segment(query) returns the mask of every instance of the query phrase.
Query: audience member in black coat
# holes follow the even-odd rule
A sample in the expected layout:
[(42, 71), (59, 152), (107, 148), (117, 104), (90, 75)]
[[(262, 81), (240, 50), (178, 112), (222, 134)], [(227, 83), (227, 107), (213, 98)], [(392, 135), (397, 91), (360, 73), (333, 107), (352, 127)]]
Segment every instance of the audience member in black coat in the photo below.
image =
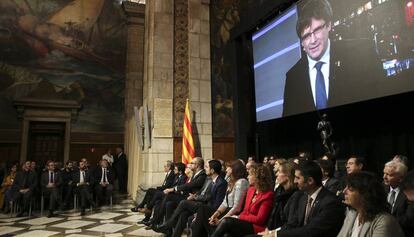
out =
[(53, 217), (54, 215), (54, 211), (57, 204), (60, 199), (60, 187), (62, 183), (62, 177), (59, 172), (55, 172), (55, 164), (53, 161), (49, 161), (47, 165), (47, 171), (43, 172), (42, 176), (41, 177), (41, 188), (42, 194), (45, 199), (49, 199), (49, 211), (48, 218)]
[(395, 161), (390, 161), (385, 164), (384, 171), (383, 179), (386, 186), (387, 200), (391, 207), (391, 213), (398, 221), (406, 236), (414, 236), (414, 205), (408, 201), (406, 196), (404, 192), (400, 189), (400, 185), (407, 173), (407, 166), (401, 162)]
[(206, 175), (210, 176), (206, 179), (202, 188), (199, 192), (195, 194), (191, 194), (187, 199), (180, 202), (178, 206), (164, 224), (154, 227), (153, 229), (158, 232), (163, 232), (168, 234), (172, 232), (172, 237), (180, 237), (186, 225), (188, 218), (197, 211), (197, 209), (203, 205), (208, 205), (211, 209), (215, 210), (219, 207), (222, 202), (226, 192), (227, 187), (227, 183), (222, 176), (220, 176), (221, 171), (222, 167), (220, 162), (216, 160), (210, 160), (205, 166)]
[(30, 166), (31, 162), (27, 161), (22, 165), (22, 170), (18, 172), (15, 179), (11, 189), (12, 196), (12, 200), (16, 202), (22, 198), (22, 207), (19, 212), (17, 216), (20, 217), (24, 215), (29, 209), (30, 203), (34, 194), (34, 192), (38, 185), (38, 179), (36, 174), (30, 170)]
[(116, 175), (118, 180), (119, 190), (121, 194), (126, 194), (127, 192), (127, 187), (128, 169), (127, 157), (123, 152), (123, 148), (121, 147), (117, 147), (116, 150), (117, 155), (114, 159), (114, 161), (113, 166), (116, 172)]
[(100, 205), (108, 204), (109, 200), (112, 195), (113, 190), (114, 174), (111, 168), (112, 167), (108, 167), (108, 162), (105, 160), (101, 160), (100, 163), (100, 167), (96, 169), (94, 175), (95, 191)]
[(71, 161), (67, 161), (64, 169), (62, 169), (61, 173), (62, 179), (62, 183), (61, 187), (63, 200), (63, 206), (65, 209), (68, 208), (73, 196), (73, 170), (73, 162)]
[(91, 188), (92, 187), (93, 187), (94, 182), (93, 177), (90, 173), (86, 168), (86, 166), (84, 162), (79, 162), (79, 170), (72, 172), (72, 177), (74, 188), (74, 193), (75, 193), (79, 196), (80, 202), (81, 211), (81, 215), (85, 215), (85, 211), (86, 203), (88, 202), (93, 206), (96, 204), (92, 201)]
[(164, 189), (173, 187), (176, 175), (174, 172), (174, 167), (175, 169), (174, 163), (171, 161), (167, 161), (165, 165), (164, 166), (164, 170), (166, 173), (165, 178), (161, 186), (159, 186), (155, 188), (149, 188), (146, 192), (144, 197), (141, 203), (135, 207), (130, 209), (132, 210), (130, 211), (136, 212), (143, 208), (151, 201), (154, 196), (156, 192), (162, 192)]
[(323, 186), (334, 194), (336, 195), (339, 190), (339, 180), (334, 177), (335, 169), (334, 163), (329, 160), (320, 160), (318, 161), (320, 168), (321, 166), (322, 174), (322, 182)]

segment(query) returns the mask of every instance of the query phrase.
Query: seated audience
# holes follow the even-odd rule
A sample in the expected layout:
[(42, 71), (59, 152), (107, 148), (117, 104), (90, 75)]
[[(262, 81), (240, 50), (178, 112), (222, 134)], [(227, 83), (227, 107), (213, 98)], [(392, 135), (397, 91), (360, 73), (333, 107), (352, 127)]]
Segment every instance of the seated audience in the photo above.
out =
[(216, 210), (222, 202), (224, 198), (227, 187), (227, 183), (221, 175), (222, 167), (221, 163), (217, 160), (211, 160), (205, 163), (205, 171), (208, 177), (205, 182), (202, 188), (199, 192), (195, 194), (191, 194), (187, 199), (180, 202), (178, 206), (174, 211), (172, 215), (168, 218), (164, 224), (152, 228), (156, 231), (165, 233), (169, 236), (172, 231), (172, 237), (180, 237), (186, 225), (188, 218), (196, 212), (199, 207), (205, 205), (214, 210)]
[(409, 162), (408, 157), (403, 155), (398, 154), (394, 156), (392, 160), (395, 161), (400, 162), (407, 166), (408, 168)]
[(344, 217), (344, 208), (336, 196), (322, 186), (322, 173), (320, 168), (314, 161), (301, 161), (295, 172), (295, 183), (302, 192), (298, 192), (298, 196), (294, 195), (297, 199), (297, 203), (291, 207), (292, 211), (286, 224), (282, 226), (280, 230), (265, 233), (265, 236), (277, 236), (281, 237), (292, 236), (307, 236), (311, 237), (318, 236), (336, 236), (343, 223)]
[(85, 215), (85, 208), (87, 203), (87, 201), (90, 205), (95, 206), (95, 204), (92, 200), (91, 187), (93, 187), (93, 177), (89, 171), (87, 169), (85, 162), (80, 161), (79, 164), (79, 169), (75, 171), (72, 173), (73, 177), (72, 177), (74, 188), (74, 193), (79, 197), (81, 210), (81, 216)]
[(390, 205), (391, 209), (391, 214), (396, 218), (404, 232), (406, 236), (414, 236), (414, 205), (410, 204), (405, 194), (400, 190), (400, 185), (405, 176), (407, 172), (407, 166), (400, 162), (396, 161), (390, 161), (385, 164), (383, 174), (384, 172), (383, 178), (385, 186), (386, 186), (387, 200)]
[(330, 191), (335, 194), (339, 191), (339, 181), (334, 176), (335, 172), (335, 168), (333, 163), (329, 160), (319, 160), (319, 162), (318, 162), (322, 172), (322, 183), (324, 187)]
[(62, 190), (63, 205), (64, 209), (67, 209), (72, 200), (73, 196), (73, 171), (74, 173), (73, 166), (73, 162), (71, 161), (67, 161), (64, 168), (63, 168), (61, 172), (62, 180), (61, 190)]
[(26, 161), (22, 166), (22, 170), (18, 172), (11, 188), (11, 194), (13, 202), (18, 202), (22, 200), (20, 203), (21, 205), (20, 211), (16, 217), (21, 217), (25, 215), (29, 210), (30, 205), (34, 192), (38, 185), (38, 179), (36, 174), (30, 170), (31, 161)]
[(226, 172), (226, 176), (230, 178), (224, 200), (218, 208), (219, 209), (215, 209), (208, 205), (204, 205), (198, 208), (195, 220), (191, 223), (192, 236), (204, 236), (211, 235), (215, 228), (220, 222), (224, 217), (230, 217), (234, 215), (238, 215), (242, 209), (244, 201), (247, 191), (249, 184), (246, 179), (247, 173), (245, 166), (240, 160), (235, 160), (227, 167)]
[(225, 235), (234, 236), (241, 236), (258, 233), (265, 229), (265, 225), (271, 211), (274, 195), (272, 190), (273, 188), (270, 171), (266, 166), (260, 165), (255, 165), (250, 168), (248, 179), (251, 186), (248, 190), (243, 210), (238, 217), (234, 216), (224, 218), (218, 225), (215, 231), (213, 232), (212, 237), (225, 236)]
[(346, 218), (340, 231), (337, 237), (352, 237), (356, 236), (373, 237), (387, 237), (391, 236), (396, 237), (403, 237), (404, 234), (398, 223), (393, 216), (389, 214), (389, 207), (384, 189), (380, 182), (376, 178), (375, 176), (367, 172), (357, 172), (349, 175), (346, 179), (346, 187), (344, 191), (345, 199), (345, 204), (349, 205), (351, 208), (348, 212)]
[(60, 174), (61, 173), (56, 172), (55, 169), (55, 163), (51, 160), (47, 165), (47, 171), (43, 172), (43, 173), (41, 177), (41, 188), (42, 194), (44, 198), (49, 200), (49, 209), (48, 218), (53, 217), (54, 215), (54, 211), (58, 202), (60, 199), (60, 194), (59, 190), (60, 186), (62, 183), (62, 178)]
[(165, 165), (164, 166), (164, 172), (166, 172), (165, 178), (161, 186), (159, 186), (155, 188), (149, 188), (146, 192), (143, 200), (140, 204), (133, 208), (131, 208), (131, 211), (136, 212), (140, 211), (138, 210), (142, 208), (143, 208), (151, 201), (154, 196), (156, 192), (161, 192), (167, 188), (171, 188), (173, 186), (175, 179), (176, 176), (174, 172), (174, 163), (171, 161), (167, 161)]
[(17, 172), (18, 164), (13, 164), (10, 169), (10, 170), (8, 174), (4, 179), (1, 185), (0, 192), (0, 207), (3, 211), (7, 213), (10, 211), (11, 191), (11, 186), (12, 186), (16, 176)]
[(195, 157), (189, 164), (190, 169), (192, 170), (194, 174), (190, 181), (182, 185), (175, 186), (174, 188), (169, 188), (164, 190), (164, 194), (166, 194), (163, 199), (158, 208), (155, 209), (153, 219), (150, 224), (151, 226), (155, 226), (156, 224), (160, 224), (164, 218), (168, 219), (178, 205), (180, 201), (185, 200), (192, 194), (196, 193), (203, 187), (205, 180), (207, 176), (204, 169), (204, 160), (200, 157)]
[(105, 160), (101, 160), (100, 163), (100, 167), (96, 169), (94, 173), (95, 177), (95, 190), (99, 203), (99, 205), (104, 205), (108, 204), (113, 192), (114, 173), (110, 167), (108, 167), (108, 162)]
[[(347, 175), (351, 174), (352, 173), (359, 172), (366, 168), (364, 167), (365, 163), (365, 159), (362, 157), (354, 155), (351, 155), (346, 164), (346, 171)], [(336, 195), (342, 200), (343, 200), (343, 194), (342, 192), (346, 186), (345, 177), (343, 177), (340, 181)]]

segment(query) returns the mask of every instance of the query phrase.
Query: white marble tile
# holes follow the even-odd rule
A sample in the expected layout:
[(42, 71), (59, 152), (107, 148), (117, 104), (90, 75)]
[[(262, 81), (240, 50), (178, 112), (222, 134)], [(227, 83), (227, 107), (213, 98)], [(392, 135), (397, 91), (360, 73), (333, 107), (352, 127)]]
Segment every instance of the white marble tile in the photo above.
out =
[(48, 224), (54, 222), (63, 220), (65, 218), (59, 218), (55, 217), (49, 218), (45, 217), (41, 217), (39, 218), (31, 219), (26, 221), (20, 222), (20, 224), (37, 225), (43, 225)]
[(76, 234), (72, 234), (70, 235), (65, 236), (68, 237), (95, 237), (90, 235)]
[(1, 227), (0, 228), (0, 236), (1, 236), (11, 233), (25, 229), (26, 228), (12, 227), (7, 226), (3, 226)]
[(103, 213), (98, 213), (91, 215), (87, 216), (87, 218), (92, 219), (96, 219), (105, 220), (114, 218), (123, 215), (119, 213), (105, 212), (101, 212)]
[(142, 228), (135, 230), (131, 232), (127, 233), (128, 235), (143, 236), (148, 237), (146, 236), (150, 237), (154, 237), (159, 236), (159, 237), (163, 236), (163, 234), (155, 232), (152, 230), (145, 230), (145, 228)]
[(124, 235), (121, 233), (115, 233), (111, 234), (105, 234), (105, 237), (121, 237)]
[(38, 226), (34, 225), (36, 226), (32, 226), (28, 229), (30, 230), (34, 230), (45, 229), (46, 227), (46, 225), (40, 225)]
[(113, 220), (101, 220), (100, 223), (112, 223), (115, 221)]
[(78, 220), (82, 219), (82, 216), (71, 216), (73, 217), (68, 217), (67, 220)]
[(142, 219), (142, 217), (140, 217), (133, 215), (135, 216), (130, 216), (117, 220), (117, 222), (129, 222), (136, 223), (137, 221)]
[(82, 229), (74, 229), (70, 230), (65, 230), (65, 234), (66, 234), (81, 233), (82, 231)]
[(18, 235), (15, 236), (18, 237), (46, 237), (51, 236), (57, 234), (59, 234), (59, 232), (53, 231), (38, 230), (34, 230), (32, 231), (26, 232), (22, 234)]
[(75, 229), (83, 227), (89, 225), (97, 223), (93, 221), (75, 220), (69, 220), (71, 221), (66, 221), (62, 223), (51, 226), (53, 227), (69, 229)]
[(92, 231), (108, 233), (114, 233), (124, 229), (127, 228), (131, 227), (131, 225), (117, 224), (102, 224), (104, 225), (97, 226), (93, 228), (89, 229), (86, 230), (91, 231)]

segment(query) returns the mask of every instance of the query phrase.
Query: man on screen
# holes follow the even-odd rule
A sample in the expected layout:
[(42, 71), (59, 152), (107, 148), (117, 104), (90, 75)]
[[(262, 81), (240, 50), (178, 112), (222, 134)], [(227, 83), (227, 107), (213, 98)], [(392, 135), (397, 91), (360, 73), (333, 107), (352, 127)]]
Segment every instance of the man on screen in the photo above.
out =
[(381, 63), (375, 59), (372, 43), (368, 40), (361, 40), (357, 39), (338, 41), (334, 42), (329, 39), (329, 35), (332, 30), (333, 24), (333, 15), (330, 3), (326, 0), (305, 0), (298, 4), (298, 18), (296, 29), (298, 35), (300, 39), (302, 48), (304, 52), (301, 58), (287, 73), (284, 94), (283, 116), (324, 109), (331, 106), (349, 103), (371, 98), (377, 95), (376, 81), (379, 80), (381, 69)]

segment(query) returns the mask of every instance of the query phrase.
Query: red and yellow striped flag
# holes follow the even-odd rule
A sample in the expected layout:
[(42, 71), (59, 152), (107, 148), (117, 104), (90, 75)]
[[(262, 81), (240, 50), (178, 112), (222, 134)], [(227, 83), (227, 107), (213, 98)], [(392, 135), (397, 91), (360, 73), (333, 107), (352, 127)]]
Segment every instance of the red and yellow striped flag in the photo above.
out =
[(192, 129), (190, 113), (189, 104), (189, 100), (187, 99), (186, 103), (184, 119), (183, 128), (182, 152), (182, 163), (186, 164), (186, 165), (190, 163), (195, 156), (194, 143), (193, 144)]

